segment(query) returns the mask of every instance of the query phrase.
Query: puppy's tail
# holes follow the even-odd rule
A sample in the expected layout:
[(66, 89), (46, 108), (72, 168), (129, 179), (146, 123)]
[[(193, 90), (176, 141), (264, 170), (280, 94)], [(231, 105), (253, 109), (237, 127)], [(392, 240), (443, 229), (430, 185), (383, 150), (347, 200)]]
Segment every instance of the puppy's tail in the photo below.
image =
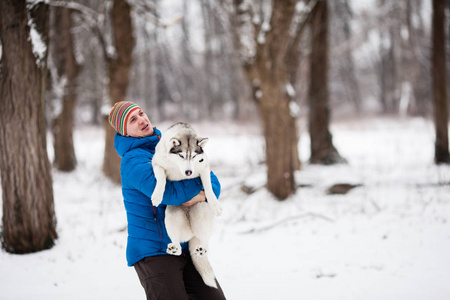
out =
[(206, 253), (202, 255), (198, 255), (198, 251), (196, 251), (196, 248), (199, 244), (194, 241), (199, 241), (195, 236), (189, 243), (191, 257), (194, 265), (201, 276), (205, 284), (216, 289), (217, 285), (215, 280), (215, 276), (211, 265), (209, 261)]

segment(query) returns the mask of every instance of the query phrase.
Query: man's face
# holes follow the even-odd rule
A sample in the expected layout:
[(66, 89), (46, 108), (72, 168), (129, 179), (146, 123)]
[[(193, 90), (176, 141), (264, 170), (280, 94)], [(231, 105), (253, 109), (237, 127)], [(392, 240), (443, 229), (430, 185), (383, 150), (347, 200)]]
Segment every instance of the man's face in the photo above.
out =
[(127, 130), (126, 136), (134, 137), (138, 138), (150, 136), (153, 134), (153, 127), (150, 121), (145, 113), (141, 109), (137, 109), (130, 114), (127, 121), (127, 127), (126, 132)]

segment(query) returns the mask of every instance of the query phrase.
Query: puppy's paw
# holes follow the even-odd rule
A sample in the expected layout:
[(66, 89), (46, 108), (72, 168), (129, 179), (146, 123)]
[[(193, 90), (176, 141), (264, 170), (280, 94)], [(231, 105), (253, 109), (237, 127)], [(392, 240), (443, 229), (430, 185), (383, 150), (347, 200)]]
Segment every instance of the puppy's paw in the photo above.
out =
[(194, 254), (199, 256), (203, 256), (207, 253), (207, 249), (204, 247), (200, 245), (196, 247), (194, 253)]
[(219, 203), (217, 202), (215, 203), (211, 203), (211, 208), (215, 216), (219, 217), (222, 213), (222, 209)]
[(175, 255), (177, 256), (181, 255), (182, 251), (181, 250), (181, 246), (179, 245), (173, 244), (175, 243), (169, 243), (166, 252), (171, 255)]
[(153, 206), (157, 207), (161, 204), (162, 200), (162, 196), (157, 195), (153, 194), (151, 199), (152, 203)]

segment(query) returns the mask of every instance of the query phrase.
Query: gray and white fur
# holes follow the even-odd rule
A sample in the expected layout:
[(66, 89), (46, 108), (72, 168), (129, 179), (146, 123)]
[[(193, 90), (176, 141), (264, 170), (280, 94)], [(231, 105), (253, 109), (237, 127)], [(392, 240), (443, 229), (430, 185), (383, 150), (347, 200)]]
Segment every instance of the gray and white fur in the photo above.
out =
[(214, 220), (214, 215), (219, 216), (222, 211), (221, 207), (212, 189), (210, 174), (210, 168), (207, 157), (203, 150), (208, 138), (200, 138), (189, 124), (183, 123), (177, 123), (169, 128), (162, 136), (156, 147), (152, 162), (154, 172), (157, 183), (151, 198), (154, 206), (158, 206), (162, 201), (166, 183), (166, 179), (174, 181), (199, 177), (202, 182), (207, 200), (190, 207), (167, 205), (165, 223), (168, 234), (172, 241), (167, 248), (167, 254), (181, 255), (181, 242), (189, 241), (189, 248), (194, 265), (207, 285), (217, 288), (213, 271), (206, 254), (208, 247), (208, 243), (212, 233)]

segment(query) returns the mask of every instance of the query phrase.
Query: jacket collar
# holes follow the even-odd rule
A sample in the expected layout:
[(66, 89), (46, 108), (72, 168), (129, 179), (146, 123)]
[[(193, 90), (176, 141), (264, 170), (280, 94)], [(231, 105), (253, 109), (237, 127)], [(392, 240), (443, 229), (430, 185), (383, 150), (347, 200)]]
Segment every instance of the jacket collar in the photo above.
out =
[(120, 157), (122, 157), (129, 151), (136, 148), (149, 148), (154, 150), (161, 137), (161, 133), (155, 126), (153, 135), (151, 136), (141, 138), (127, 137), (123, 136), (118, 133), (116, 133), (115, 137), (114, 146), (116, 150)]

